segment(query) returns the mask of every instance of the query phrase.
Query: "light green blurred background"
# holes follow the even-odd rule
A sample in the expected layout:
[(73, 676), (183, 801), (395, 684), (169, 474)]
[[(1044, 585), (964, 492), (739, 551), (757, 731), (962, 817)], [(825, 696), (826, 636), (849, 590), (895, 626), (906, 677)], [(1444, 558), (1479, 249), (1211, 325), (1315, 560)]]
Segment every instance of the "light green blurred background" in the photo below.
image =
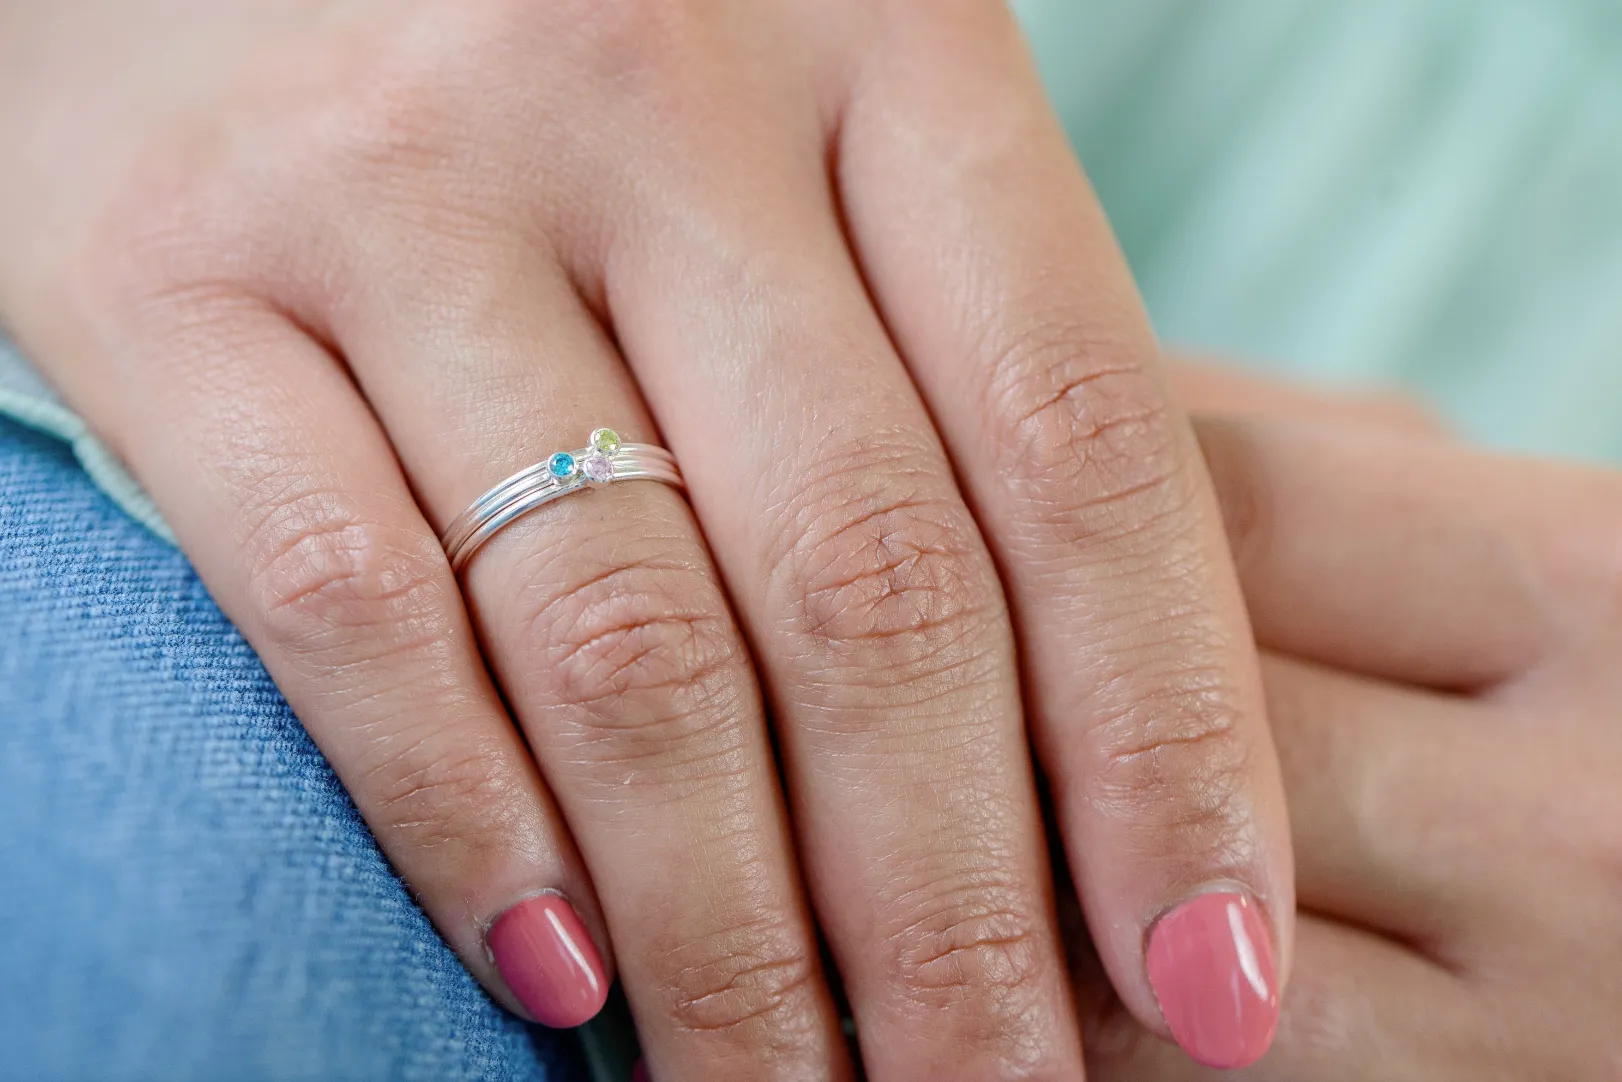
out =
[[(1249, 359), (1260, 366), (1330, 381), (1405, 382), (1441, 408), (1469, 435), (1500, 446), (1622, 461), (1622, 0), (1012, 0), (1026, 22), (1052, 93), (1122, 240), (1164, 341)], [(0, 336), (0, 411), (69, 441), (93, 477), (139, 519), (168, 537), (157, 510), (80, 419), (64, 408)]]
[(1164, 341), (1256, 358), (1258, 364), (1330, 380), (1401, 380), (1418, 388), (1473, 436), (1506, 446), (1622, 460), (1622, 2), (1563, 0), (1016, 0), (1065, 121), (1124, 243)]

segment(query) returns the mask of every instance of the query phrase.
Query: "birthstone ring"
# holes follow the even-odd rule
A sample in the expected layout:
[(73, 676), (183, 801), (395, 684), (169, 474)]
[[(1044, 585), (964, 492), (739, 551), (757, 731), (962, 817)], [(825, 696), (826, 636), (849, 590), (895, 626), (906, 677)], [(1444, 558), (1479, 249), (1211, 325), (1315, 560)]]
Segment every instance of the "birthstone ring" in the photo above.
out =
[(647, 444), (623, 443), (615, 431), (601, 427), (590, 434), (588, 446), (574, 451), (560, 451), (504, 480), (483, 494), (449, 525), (440, 539), (454, 573), (459, 573), (482, 545), (506, 526), (547, 503), (574, 492), (628, 480), (654, 480), (680, 488), (685, 486), (673, 456), (664, 448)]

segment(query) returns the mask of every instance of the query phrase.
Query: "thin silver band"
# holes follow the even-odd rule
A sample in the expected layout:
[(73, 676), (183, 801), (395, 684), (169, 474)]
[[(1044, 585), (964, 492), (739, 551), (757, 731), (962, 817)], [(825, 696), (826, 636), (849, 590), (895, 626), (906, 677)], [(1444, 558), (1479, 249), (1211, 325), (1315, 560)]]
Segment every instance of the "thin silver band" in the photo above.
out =
[[(515, 474), (486, 491), (447, 527), (440, 540), (455, 574), (460, 572), (478, 549), (503, 528), (549, 502), (583, 489), (629, 480), (655, 480), (683, 489), (684, 484), (673, 456), (666, 449), (654, 445), (625, 443), (606, 455), (592, 446), (551, 456)], [(553, 461), (566, 457), (574, 468), (568, 476), (559, 476), (552, 468)], [(587, 466), (596, 467), (597, 479), (587, 475)], [(598, 460), (607, 460), (606, 468)]]

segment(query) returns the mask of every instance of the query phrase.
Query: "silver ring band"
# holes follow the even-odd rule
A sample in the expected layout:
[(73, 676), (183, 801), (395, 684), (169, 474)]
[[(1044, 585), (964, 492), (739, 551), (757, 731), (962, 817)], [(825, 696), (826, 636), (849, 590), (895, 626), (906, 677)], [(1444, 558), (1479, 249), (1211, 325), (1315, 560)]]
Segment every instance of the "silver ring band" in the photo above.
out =
[(668, 450), (651, 444), (622, 443), (611, 429), (596, 429), (591, 435), (588, 446), (571, 452), (559, 452), (515, 474), (486, 491), (447, 527), (440, 539), (454, 573), (460, 573), (477, 550), (504, 527), (553, 500), (581, 490), (627, 480), (654, 480), (680, 488), (685, 486), (674, 458)]

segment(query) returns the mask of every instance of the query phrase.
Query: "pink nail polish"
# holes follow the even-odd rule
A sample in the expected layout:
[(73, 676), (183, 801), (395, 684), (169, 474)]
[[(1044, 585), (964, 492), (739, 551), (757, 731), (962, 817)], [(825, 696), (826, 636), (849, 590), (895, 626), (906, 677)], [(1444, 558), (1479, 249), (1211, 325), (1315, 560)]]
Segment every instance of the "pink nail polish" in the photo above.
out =
[(651, 1082), (649, 1074), (644, 1061), (639, 1059), (634, 1067), (631, 1078), (631, 1082)]
[(1147, 954), (1148, 976), (1174, 1039), (1191, 1057), (1212, 1068), (1230, 1069), (1251, 1065), (1267, 1051), (1276, 1031), (1281, 1012), (1272, 938), (1258, 907), (1248, 896), (1238, 893), (1209, 893), (1189, 900), (1163, 916), (1151, 930)]
[(537, 1021), (552, 1028), (573, 1028), (593, 1018), (603, 1006), (608, 990), (600, 955), (574, 909), (562, 896), (548, 892), (524, 900), (503, 913), (488, 931), (486, 942), (499, 971), (512, 992)]

